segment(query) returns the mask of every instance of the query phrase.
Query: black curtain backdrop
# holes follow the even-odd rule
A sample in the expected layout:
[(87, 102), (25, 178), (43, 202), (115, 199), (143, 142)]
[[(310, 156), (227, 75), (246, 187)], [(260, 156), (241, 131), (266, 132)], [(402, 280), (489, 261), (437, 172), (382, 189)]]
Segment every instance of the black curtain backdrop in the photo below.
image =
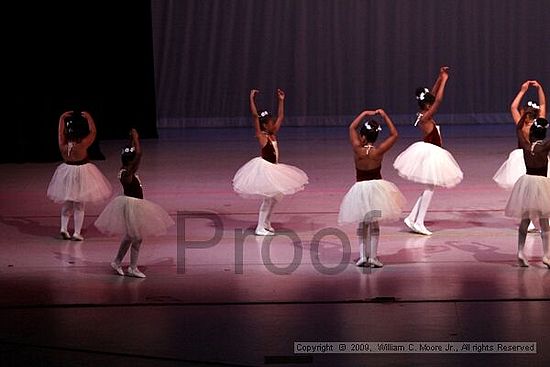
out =
[(287, 122), (296, 125), (323, 125), (340, 124), (365, 108), (385, 108), (399, 123), (410, 123), (417, 107), (412, 94), (417, 86), (432, 86), (441, 65), (449, 65), (452, 72), (438, 120), (447, 123), (493, 123), (510, 121), (509, 105), (524, 80), (537, 79), (544, 85), (550, 98), (550, 2), (546, 0), (221, 0), (190, 0), (182, 1), (152, 0), (152, 10), (158, 127), (223, 126), (249, 126), (248, 93), (251, 88), (260, 88), (259, 105), (273, 111), (275, 107), (275, 89), (281, 86), (287, 93)]
[(62, 112), (73, 109), (88, 110), (94, 118), (98, 129), (98, 140), (89, 150), (92, 159), (103, 159), (100, 148), (101, 140), (125, 138), (130, 127), (136, 127), (143, 138), (157, 137), (151, 16), (150, 0), (107, 1), (103, 0), (71, 1), (16, 2), (5, 8), (3, 13), (6, 18), (10, 18), (10, 24), (4, 23), (3, 67), (4, 109), (4, 140), (0, 162), (28, 162), (55, 161), (61, 159), (57, 145), (57, 129), (58, 119)]

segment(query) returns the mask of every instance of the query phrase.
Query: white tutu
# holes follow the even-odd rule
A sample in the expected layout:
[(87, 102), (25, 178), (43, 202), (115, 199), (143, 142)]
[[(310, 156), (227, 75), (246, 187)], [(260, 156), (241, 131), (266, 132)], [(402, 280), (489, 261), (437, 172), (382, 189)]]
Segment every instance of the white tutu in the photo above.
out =
[(517, 180), (522, 176), (526, 174), (526, 168), (523, 155), (523, 149), (514, 149), (509, 155), (506, 161), (502, 164), (493, 177), (493, 180), (501, 187), (505, 189), (512, 189)]
[(352, 186), (342, 200), (340, 207), (338, 220), (339, 224), (348, 223), (378, 221), (390, 221), (399, 219), (406, 200), (397, 187), (392, 183), (385, 180), (380, 179), (357, 182)]
[(257, 198), (272, 197), (280, 195), (288, 195), (293, 194), (304, 189), (304, 187), (308, 182), (308, 177), (305, 172), (294, 166), (279, 163), (275, 164), (269, 162), (259, 157), (252, 159), (242, 166), (236, 173), (233, 179), (233, 189), (240, 195), (247, 198)]
[(66, 201), (85, 202), (95, 202), (107, 199), (111, 196), (112, 190), (110, 183), (94, 164), (88, 163), (81, 165), (70, 165), (62, 162), (57, 168), (49, 184), (47, 191), (47, 197), (59, 204)]
[(118, 196), (109, 203), (98, 217), (94, 224), (101, 232), (109, 235), (120, 234), (126, 234), (132, 237), (143, 238), (149, 236), (153, 236), (162, 235), (166, 233), (168, 227), (174, 225), (174, 221), (162, 207), (148, 200), (135, 198), (127, 196)]
[(522, 219), (532, 218), (550, 218), (550, 178), (542, 176), (528, 175), (524, 175), (518, 179), (513, 188), (505, 210), (505, 215), (509, 217), (524, 218)]
[(450, 188), (455, 186), (463, 180), (463, 173), (453, 156), (446, 150), (436, 145), (424, 142), (416, 142), (410, 146), (395, 159), (393, 165), (400, 176), (414, 182)]

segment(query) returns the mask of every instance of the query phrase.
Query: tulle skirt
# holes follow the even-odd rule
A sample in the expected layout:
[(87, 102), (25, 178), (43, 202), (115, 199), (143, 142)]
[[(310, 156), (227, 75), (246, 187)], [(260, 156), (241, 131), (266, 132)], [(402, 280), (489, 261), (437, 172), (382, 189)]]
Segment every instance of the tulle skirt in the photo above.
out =
[(338, 220), (339, 224), (347, 223), (381, 221), (380, 222), (390, 221), (399, 219), (406, 200), (398, 188), (393, 183), (380, 179), (378, 180), (373, 180), (357, 182), (352, 186), (342, 200), (340, 207)]
[(521, 176), (526, 174), (526, 168), (522, 149), (514, 149), (509, 155), (506, 161), (502, 164), (493, 177), (493, 180), (502, 188), (511, 190), (516, 182)]
[(66, 201), (85, 202), (95, 202), (107, 199), (111, 196), (112, 188), (110, 183), (94, 164), (88, 163), (81, 165), (69, 165), (62, 162), (57, 168), (49, 184), (47, 191), (47, 197), (58, 203), (62, 203)]
[(550, 178), (542, 176), (524, 175), (518, 179), (513, 188), (505, 210), (505, 215), (509, 217), (524, 218), (522, 219), (532, 218), (550, 218)]
[(269, 162), (259, 157), (252, 159), (242, 166), (236, 173), (233, 179), (233, 190), (245, 198), (262, 198), (293, 194), (304, 189), (304, 187), (308, 182), (308, 177), (305, 172), (294, 166), (279, 163), (275, 164)]
[(162, 207), (150, 201), (126, 196), (118, 196), (107, 205), (94, 223), (100, 232), (110, 235), (121, 234), (136, 238), (161, 235), (165, 234), (170, 226), (174, 225), (174, 221)]
[(463, 180), (463, 173), (453, 156), (446, 150), (433, 144), (422, 142), (416, 142), (410, 146), (404, 151), (398, 155), (393, 164), (399, 175), (404, 178), (414, 182), (450, 188), (455, 186)]

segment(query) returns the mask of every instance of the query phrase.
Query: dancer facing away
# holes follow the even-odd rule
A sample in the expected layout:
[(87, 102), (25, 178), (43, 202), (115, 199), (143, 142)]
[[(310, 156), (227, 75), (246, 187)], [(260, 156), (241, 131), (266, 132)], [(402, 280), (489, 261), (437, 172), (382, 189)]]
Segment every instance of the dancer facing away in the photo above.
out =
[(505, 210), (505, 215), (510, 217), (521, 218), (518, 234), (518, 263), (525, 268), (530, 265), (525, 257), (524, 250), (528, 225), (531, 219), (539, 218), (543, 251), (543, 262), (550, 270), (550, 227), (548, 219), (550, 218), (550, 179), (547, 175), (548, 167), (548, 157), (550, 153), (550, 139), (546, 139), (548, 127), (548, 120), (541, 118), (535, 119), (531, 125), (528, 140), (522, 131), (528, 115), (525, 111), (517, 126), (517, 133), (520, 146), (523, 151), (523, 155), (527, 173), (517, 180), (513, 188)]
[[(382, 267), (383, 263), (377, 258), (377, 251), (380, 231), (378, 222), (396, 220), (400, 216), (405, 199), (397, 187), (392, 183), (381, 178), (381, 166), (384, 154), (394, 145), (398, 138), (398, 133), (393, 123), (387, 114), (381, 109), (374, 111), (364, 111), (355, 118), (349, 127), (350, 142), (354, 152), (354, 158), (356, 170), (356, 182), (349, 190), (341, 202), (339, 213), (338, 223), (359, 223), (360, 245), (360, 257), (356, 264), (357, 266), (376, 267)], [(365, 121), (365, 118), (375, 115), (382, 116), (389, 130), (389, 135), (383, 142), (376, 146), (374, 145), (381, 129), (376, 120)], [(359, 125), (362, 125), (358, 133), (357, 129)]]
[(233, 187), (235, 192), (246, 198), (262, 198), (262, 203), (260, 207), (257, 226), (254, 234), (266, 236), (274, 235), (275, 231), (271, 224), (271, 216), (275, 204), (281, 200), (284, 195), (290, 195), (302, 190), (308, 182), (308, 177), (303, 171), (293, 166), (279, 163), (279, 149), (276, 134), (279, 130), (284, 118), (284, 104), (285, 94), (281, 89), (277, 89), (278, 107), (278, 116), (274, 119), (266, 110), (258, 113), (255, 101), (258, 90), (251, 90), (249, 98), (250, 107), (256, 135), (261, 149), (261, 157), (253, 158), (241, 167), (236, 173), (233, 179)]
[[(546, 98), (542, 87), (539, 82), (533, 80), (529, 80), (523, 83), (519, 91), (511, 104), (510, 109), (513, 120), (516, 126), (524, 114), (526, 115), (522, 132), (527, 140), (529, 140), (530, 128), (535, 118), (539, 117), (546, 118)], [(526, 173), (526, 169), (523, 156), (523, 151), (518, 141), (518, 148), (512, 151), (509, 155), (506, 161), (502, 164), (493, 177), (493, 180), (502, 188), (509, 190), (513, 188), (515, 183), (520, 177)], [(525, 94), (530, 86), (536, 88), (538, 93), (538, 104), (530, 100), (526, 105), (520, 107), (521, 102)], [(530, 221), (528, 231), (536, 231), (534, 224)]]
[(414, 232), (425, 235), (433, 234), (425, 227), (424, 220), (433, 195), (435, 186), (450, 188), (455, 186), (463, 179), (463, 174), (458, 164), (450, 153), (441, 147), (442, 141), (439, 131), (439, 126), (435, 124), (434, 116), (442, 102), (447, 81), (449, 68), (444, 66), (440, 68), (438, 77), (431, 91), (427, 88), (417, 88), (416, 93), (416, 98), (420, 109), (417, 115), (415, 126), (419, 126), (423, 134), (423, 141), (412, 144), (396, 158), (393, 164), (399, 175), (411, 181), (421, 183), (426, 185), (425, 189), (419, 197), (409, 215), (404, 220), (407, 227)]
[(118, 275), (124, 276), (121, 264), (126, 253), (131, 247), (130, 258), (130, 264), (127, 270), (127, 275), (140, 278), (147, 277), (136, 267), (143, 238), (149, 236), (162, 235), (166, 233), (167, 228), (175, 223), (165, 210), (158, 205), (143, 198), (143, 191), (140, 180), (136, 174), (141, 161), (142, 151), (138, 133), (135, 129), (131, 129), (130, 133), (131, 143), (122, 149), (121, 156), (122, 167), (119, 172), (118, 177), (123, 189), (123, 194), (112, 200), (104, 209), (95, 222), (95, 226), (104, 234), (120, 234), (124, 236), (122, 240), (117, 254), (111, 265)]
[[(94, 164), (90, 163), (87, 150), (96, 138), (96, 127), (92, 116), (87, 112), (66, 111), (60, 116), (58, 124), (58, 144), (64, 162), (58, 166), (49, 184), (46, 195), (55, 202), (62, 203), (61, 216), (61, 226), (60, 233), (62, 238), (66, 240), (70, 239), (81, 242), (84, 238), (81, 233), (84, 220), (85, 202), (97, 202), (109, 198), (111, 194), (111, 186), (109, 182)], [(68, 226), (70, 216), (74, 214), (74, 232), (72, 236), (69, 235)]]

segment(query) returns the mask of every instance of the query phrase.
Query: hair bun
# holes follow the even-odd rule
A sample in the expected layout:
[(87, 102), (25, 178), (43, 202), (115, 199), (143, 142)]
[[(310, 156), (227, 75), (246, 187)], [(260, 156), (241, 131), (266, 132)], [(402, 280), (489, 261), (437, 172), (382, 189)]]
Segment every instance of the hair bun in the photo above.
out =
[(547, 129), (548, 127), (548, 120), (547, 120), (544, 118), (537, 118), (533, 121), (533, 125), (540, 129)]

